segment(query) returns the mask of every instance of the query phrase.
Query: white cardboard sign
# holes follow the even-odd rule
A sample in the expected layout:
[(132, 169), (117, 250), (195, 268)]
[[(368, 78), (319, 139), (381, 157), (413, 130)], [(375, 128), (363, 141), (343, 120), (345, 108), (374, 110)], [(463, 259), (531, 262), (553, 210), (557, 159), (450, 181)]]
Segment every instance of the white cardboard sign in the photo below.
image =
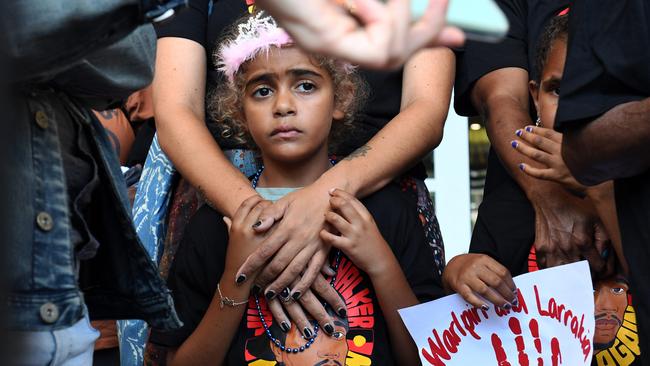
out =
[(513, 279), (519, 290), (518, 305), (507, 311), (491, 306), (488, 311), (475, 308), (464, 301), (461, 296), (455, 294), (430, 302), (403, 309), (399, 312), (418, 348), (422, 365), (447, 366), (459, 365), (504, 366), (527, 365), (547, 366), (564, 365), (571, 366), (590, 365), (592, 356), (592, 340), (595, 325), (594, 314), (593, 289), (588, 265), (586, 261), (570, 264), (525, 274)]

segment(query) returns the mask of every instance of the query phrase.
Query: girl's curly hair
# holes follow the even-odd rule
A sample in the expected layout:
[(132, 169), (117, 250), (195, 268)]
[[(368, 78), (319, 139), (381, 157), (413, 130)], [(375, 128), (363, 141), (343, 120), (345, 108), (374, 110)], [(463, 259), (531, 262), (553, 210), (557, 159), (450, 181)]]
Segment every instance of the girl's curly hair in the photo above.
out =
[[(353, 126), (353, 122), (358, 112), (365, 102), (368, 95), (366, 83), (356, 70), (352, 69), (349, 65), (330, 57), (318, 55), (309, 55), (316, 65), (327, 71), (332, 80), (336, 107), (344, 112), (344, 119), (333, 124), (330, 132), (329, 143), (330, 152), (335, 148), (336, 142), (343, 133), (349, 134)], [(237, 72), (233, 82), (229, 82), (224, 78), (218, 85), (215, 91), (209, 95), (207, 105), (210, 116), (215, 123), (222, 138), (235, 144), (245, 145), (251, 149), (258, 150), (246, 126), (246, 122), (243, 118), (243, 101), (245, 80), (244, 75), (246, 63), (244, 63)], [(238, 31), (237, 26), (247, 20), (248, 15), (233, 24), (219, 40), (219, 44), (230, 41), (235, 39)], [(213, 57), (216, 63), (217, 56), (216, 51)]]

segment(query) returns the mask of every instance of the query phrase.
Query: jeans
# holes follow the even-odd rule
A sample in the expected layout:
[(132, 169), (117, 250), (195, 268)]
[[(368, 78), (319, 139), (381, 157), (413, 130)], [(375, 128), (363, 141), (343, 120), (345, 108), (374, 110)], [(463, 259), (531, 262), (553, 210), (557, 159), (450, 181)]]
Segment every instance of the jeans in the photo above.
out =
[(99, 336), (99, 331), (93, 328), (90, 323), (87, 311), (84, 316), (70, 327), (55, 330), (26, 332), (14, 332), (9, 335), (18, 339), (21, 344), (23, 351), (16, 361), (16, 365), (33, 366), (47, 365), (58, 366), (81, 366), (92, 365), (94, 345)]

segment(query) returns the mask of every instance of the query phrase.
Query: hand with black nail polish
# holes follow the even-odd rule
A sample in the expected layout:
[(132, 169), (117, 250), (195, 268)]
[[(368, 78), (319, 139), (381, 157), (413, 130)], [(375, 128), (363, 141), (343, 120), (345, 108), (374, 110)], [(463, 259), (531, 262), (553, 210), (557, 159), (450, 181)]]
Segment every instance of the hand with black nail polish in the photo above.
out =
[(243, 202), (235, 214), (232, 219), (224, 218), (226, 224), (229, 232), (229, 241), (226, 254), (226, 259), (224, 275), (228, 274), (237, 286), (241, 286), (247, 283), (255, 283), (250, 280), (255, 278), (256, 273), (242, 274), (235, 275), (239, 267), (265, 238), (266, 234), (256, 233), (251, 227), (257, 219), (257, 217), (262, 210), (271, 203), (258, 196), (252, 196)]

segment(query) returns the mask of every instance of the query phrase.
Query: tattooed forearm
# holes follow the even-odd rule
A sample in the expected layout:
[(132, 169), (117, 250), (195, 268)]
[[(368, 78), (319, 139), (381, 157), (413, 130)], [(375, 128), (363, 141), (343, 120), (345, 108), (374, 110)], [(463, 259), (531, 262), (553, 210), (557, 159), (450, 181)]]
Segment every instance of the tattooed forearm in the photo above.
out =
[(367, 145), (363, 145), (351, 153), (342, 160), (352, 160), (358, 157), (362, 157), (367, 155), (368, 151), (371, 150), (371, 147)]

